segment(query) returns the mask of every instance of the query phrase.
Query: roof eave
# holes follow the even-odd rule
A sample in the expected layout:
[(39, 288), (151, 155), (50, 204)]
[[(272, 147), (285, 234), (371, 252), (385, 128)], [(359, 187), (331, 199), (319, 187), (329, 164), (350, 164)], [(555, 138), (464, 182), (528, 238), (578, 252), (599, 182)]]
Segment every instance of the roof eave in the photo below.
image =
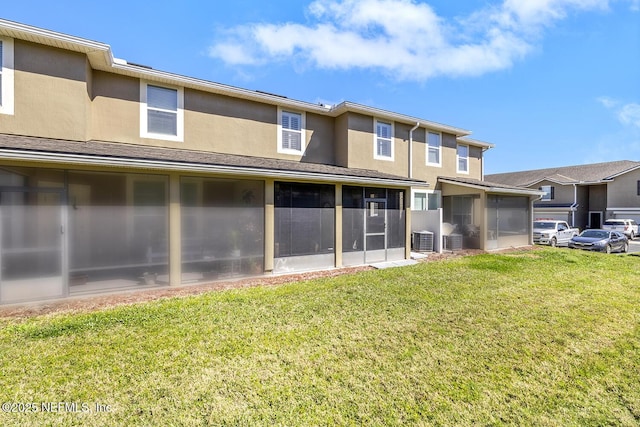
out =
[(222, 165), (187, 162), (174, 162), (162, 160), (126, 158), (103, 156), (60, 153), (38, 152), (8, 149), (0, 149), (0, 160), (12, 160), (68, 164), (142, 169), (162, 171), (203, 172), (231, 175), (240, 175), (271, 178), (334, 182), (354, 184), (374, 184), (398, 187), (406, 187), (418, 185), (423, 186), (429, 186), (429, 183), (417, 180), (410, 180), (376, 177), (367, 177), (361, 176), (311, 172), (265, 168), (254, 168), (243, 166)]
[(490, 186), (486, 186), (470, 183), (458, 181), (454, 179), (450, 179), (439, 177), (438, 180), (444, 183), (482, 190), (489, 193), (516, 194), (526, 195), (533, 196), (541, 196), (545, 194), (545, 192), (523, 188), (509, 188)]
[(480, 147), (486, 150), (491, 149), (495, 147), (495, 144), (489, 143), (482, 141), (476, 140), (471, 138), (463, 137), (459, 137), (457, 140), (466, 144), (475, 146)]
[(348, 101), (345, 101), (331, 108), (330, 113), (333, 116), (338, 116), (347, 112), (354, 112), (373, 116), (378, 118), (387, 119), (413, 125), (417, 123), (422, 127), (447, 133), (452, 134), (459, 137), (471, 134), (471, 131), (430, 121), (415, 117), (397, 113)]

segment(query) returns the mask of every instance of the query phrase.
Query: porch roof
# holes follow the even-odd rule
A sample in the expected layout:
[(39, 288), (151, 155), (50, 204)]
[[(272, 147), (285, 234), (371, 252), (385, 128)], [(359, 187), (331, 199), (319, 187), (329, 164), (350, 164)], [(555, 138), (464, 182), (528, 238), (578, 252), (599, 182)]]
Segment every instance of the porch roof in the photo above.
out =
[(541, 196), (545, 194), (544, 192), (525, 188), (480, 180), (470, 178), (456, 177), (438, 177), (439, 182), (477, 189), (490, 193), (498, 193), (528, 196)]
[(0, 134), (0, 159), (101, 166), (138, 168), (162, 171), (186, 171), (273, 178), (383, 185), (399, 186), (428, 185), (425, 181), (398, 176), (368, 169), (348, 168), (339, 166), (257, 157), (170, 148), (155, 147), (130, 144), (99, 141), (76, 141), (5, 134)]

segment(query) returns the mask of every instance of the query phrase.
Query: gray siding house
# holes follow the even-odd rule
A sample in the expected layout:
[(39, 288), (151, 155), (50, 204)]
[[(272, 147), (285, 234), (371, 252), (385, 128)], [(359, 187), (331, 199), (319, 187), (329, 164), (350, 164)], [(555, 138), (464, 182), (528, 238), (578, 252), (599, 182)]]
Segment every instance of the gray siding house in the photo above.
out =
[(534, 218), (549, 218), (565, 220), (570, 224), (581, 229), (588, 228), (599, 228), (606, 219), (615, 218), (629, 218), (640, 222), (640, 161), (621, 160), (617, 161), (505, 173), (486, 175), (487, 180), (505, 185), (512, 185), (532, 189), (537, 189), (545, 193), (541, 199), (534, 202)]

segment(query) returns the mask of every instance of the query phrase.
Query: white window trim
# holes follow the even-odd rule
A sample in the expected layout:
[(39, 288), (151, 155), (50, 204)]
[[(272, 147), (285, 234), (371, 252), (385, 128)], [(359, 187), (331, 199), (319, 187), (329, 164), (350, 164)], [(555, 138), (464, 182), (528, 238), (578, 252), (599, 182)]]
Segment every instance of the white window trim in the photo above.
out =
[(412, 189), (411, 193), (411, 210), (416, 210), (414, 202), (416, 194), (422, 194), (426, 196), (426, 210), (428, 210), (429, 204), (429, 195), (436, 195), (438, 198), (438, 208), (442, 207), (441, 191), (439, 190), (414, 189)]
[[(375, 119), (374, 121), (373, 132), (373, 155), (374, 159), (388, 161), (394, 161), (394, 154), (395, 150), (394, 137), (395, 134), (394, 121), (388, 121)], [(378, 123), (382, 123), (390, 125), (391, 129), (391, 134), (390, 143), (391, 141), (390, 150), (391, 156), (384, 156), (378, 155), (377, 145), (378, 141), (377, 127)]]
[[(549, 201), (553, 200), (552, 195), (552, 187), (554, 186), (549, 185), (545, 185), (540, 187), (541, 189), (541, 191), (545, 191), (545, 195), (542, 196), (540, 200), (541, 201)], [(547, 196), (545, 188), (548, 188), (548, 198)]]
[(0, 107), (0, 114), (14, 115), (14, 42), (12, 38), (0, 37), (0, 41), (2, 42), (2, 64), (0, 64), (2, 75), (2, 97)]
[[(456, 169), (457, 173), (464, 174), (469, 174), (470, 164), (469, 157), (470, 159), (469, 152), (469, 145), (463, 144), (457, 144), (456, 149)], [(467, 151), (466, 161), (467, 169), (465, 170), (460, 170), (459, 165), (460, 167), (460, 163), (459, 161), (461, 157), (459, 156), (458, 152), (458, 148), (460, 147), (462, 146), (466, 147)]]
[[(306, 113), (299, 111), (284, 109), (278, 106), (277, 115), (277, 153), (297, 155), (299, 156), (304, 154), (306, 147)], [(296, 114), (300, 114), (301, 118), (301, 149), (297, 150), (288, 148), (283, 148), (283, 139), (282, 116), (284, 112)]]
[[(168, 141), (183, 142), (184, 140), (184, 89), (181, 87), (176, 87), (159, 84), (152, 82), (140, 81), (140, 138), (146, 138), (164, 140)], [(177, 135), (171, 135), (148, 132), (147, 99), (147, 88), (149, 85), (154, 86), (177, 90)]]
[[(429, 166), (442, 167), (442, 133), (440, 132), (436, 132), (427, 130), (426, 137), (426, 164)], [(440, 143), (438, 147), (438, 158), (439, 162), (438, 163), (430, 162), (429, 159), (429, 152), (430, 148), (429, 143), (429, 135), (430, 133), (439, 135), (440, 141)]]
[(425, 196), (425, 198), (427, 209), (428, 207), (428, 190), (418, 190), (412, 189), (411, 200), (411, 209), (413, 210), (417, 210), (415, 205), (415, 201), (416, 195), (420, 194)]

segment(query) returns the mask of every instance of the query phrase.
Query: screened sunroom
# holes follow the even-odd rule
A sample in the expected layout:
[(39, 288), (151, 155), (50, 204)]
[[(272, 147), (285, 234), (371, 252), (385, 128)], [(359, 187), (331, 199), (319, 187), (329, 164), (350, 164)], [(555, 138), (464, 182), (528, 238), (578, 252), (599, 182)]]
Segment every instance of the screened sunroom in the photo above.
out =
[[(405, 196), (413, 181), (373, 171), (286, 161), (95, 142), (78, 142), (0, 135), (0, 188), (0, 304), (5, 304), (98, 293), (200, 283), (266, 274), (316, 270), (405, 258), (406, 225)], [(366, 186), (367, 182), (391, 186)]]

